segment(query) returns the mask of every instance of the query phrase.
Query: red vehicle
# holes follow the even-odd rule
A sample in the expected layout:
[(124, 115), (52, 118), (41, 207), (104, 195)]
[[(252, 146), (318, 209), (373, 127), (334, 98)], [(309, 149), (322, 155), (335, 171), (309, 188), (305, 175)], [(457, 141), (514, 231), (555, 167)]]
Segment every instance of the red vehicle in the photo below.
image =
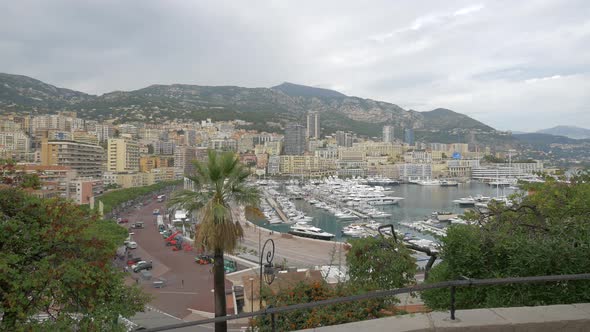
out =
[(141, 258), (139, 257), (134, 257), (136, 258), (132, 258), (127, 261), (127, 265), (130, 266), (135, 264), (139, 262), (140, 260), (141, 262)]
[(117, 221), (119, 223), (127, 223), (130, 221), (126, 218), (118, 218)]

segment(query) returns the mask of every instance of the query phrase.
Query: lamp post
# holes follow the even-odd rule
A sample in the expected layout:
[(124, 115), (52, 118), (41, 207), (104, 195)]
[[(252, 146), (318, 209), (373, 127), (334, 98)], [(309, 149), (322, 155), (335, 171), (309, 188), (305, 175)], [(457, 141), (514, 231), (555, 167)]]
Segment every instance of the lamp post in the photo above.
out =
[(253, 292), (254, 282), (254, 278), (249, 278), (249, 280), (251, 283), (251, 312), (254, 312), (253, 307), (254, 299), (253, 295), (254, 296)]
[[(275, 245), (273, 239), (268, 239), (264, 244), (261, 251), (260, 256), (260, 283), (259, 292), (260, 290), (259, 297), (259, 309), (263, 308), (262, 307), (262, 288), (263, 272), (264, 274), (264, 280), (267, 285), (271, 285), (275, 277), (273, 268), (272, 263), (274, 257), (275, 249)], [(266, 245), (270, 243), (271, 245), (265, 255)], [(264, 255), (266, 262), (263, 266), (263, 261)]]

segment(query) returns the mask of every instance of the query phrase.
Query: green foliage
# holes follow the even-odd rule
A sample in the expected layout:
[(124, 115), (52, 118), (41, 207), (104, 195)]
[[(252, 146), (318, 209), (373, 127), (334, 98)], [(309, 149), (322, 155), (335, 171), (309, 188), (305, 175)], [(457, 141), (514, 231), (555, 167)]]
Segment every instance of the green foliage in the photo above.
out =
[(499, 158), (493, 155), (486, 155), (483, 157), (483, 161), (485, 162), (492, 163), (507, 163), (507, 160), (502, 158)]
[(405, 286), (413, 282), (416, 269), (416, 263), (409, 250), (403, 244), (395, 242), (393, 238), (370, 237), (361, 239), (354, 239), (349, 242), (353, 246), (347, 253), (346, 257), (350, 281), (353, 284), (359, 287), (371, 290), (382, 289), (392, 289)]
[(104, 206), (104, 213), (109, 213), (114, 208), (125, 202), (133, 200), (140, 197), (165, 188), (169, 186), (177, 185), (181, 183), (179, 179), (178, 181), (165, 181), (148, 186), (140, 187), (127, 188), (106, 193), (98, 199), (103, 202)]
[(15, 162), (11, 159), (0, 159), (0, 184), (10, 185), (8, 186), (16, 187), (32, 189), (39, 189), (41, 186), (41, 182), (37, 174), (29, 174), (17, 171), (17, 167)]
[(246, 183), (246, 179), (250, 176), (249, 170), (241, 164), (236, 154), (232, 152), (217, 152), (209, 149), (207, 163), (195, 162), (195, 174), (186, 177), (191, 180), (197, 190), (193, 191), (186, 190), (179, 193), (170, 201), (171, 205), (177, 205), (192, 213), (200, 213), (201, 218), (197, 239), (197, 244), (211, 251), (219, 250), (233, 251), (243, 232), (239, 223), (234, 220), (230, 204), (250, 206), (258, 206), (260, 194), (257, 188)]
[[(2, 331), (49, 330), (68, 330), (75, 326), (84, 331), (122, 330), (115, 322), (119, 316), (130, 316), (143, 309), (149, 298), (141, 293), (140, 288), (124, 286), (124, 273), (116, 270), (112, 262), (116, 250), (123, 242), (128, 233), (122, 227), (104, 220), (65, 200), (55, 199), (40, 199), (30, 196), (19, 190), (5, 188), (0, 190), (0, 287), (0, 311), (4, 313), (0, 325)], [(51, 318), (43, 322), (29, 320), (32, 315), (47, 313)]]
[[(352, 322), (382, 317), (382, 310), (387, 308), (387, 302), (381, 299), (359, 301), (323, 306), (307, 310), (299, 310), (279, 315), (276, 319), (276, 331), (282, 331), (299, 330)], [(272, 294), (267, 288), (262, 295), (267, 304), (276, 307), (319, 301), (332, 298), (349, 296), (362, 293), (360, 289), (346, 285), (341, 285), (333, 287), (324, 282), (307, 283), (301, 282), (292, 287), (279, 290), (276, 294)], [(262, 316), (255, 319), (254, 324), (259, 331), (271, 331), (270, 317)]]
[[(459, 279), (464, 276), (470, 278), (494, 278), (586, 273), (590, 270), (590, 226), (587, 219), (590, 214), (590, 173), (585, 172), (573, 178), (570, 184), (549, 179), (543, 184), (532, 184), (525, 187), (532, 193), (520, 198), (521, 202), (511, 207), (496, 205), (489, 214), (472, 215), (481, 226), (458, 225), (450, 227), (442, 244), (442, 262), (431, 270), (429, 282)], [(465, 288), (457, 289), (457, 307), (464, 308), (540, 305), (585, 302), (590, 301), (590, 282), (586, 281)], [(448, 309), (449, 290), (425, 291), (422, 296), (428, 306), (434, 309)]]
[[(415, 259), (411, 255), (411, 251), (391, 238), (370, 238), (357, 239), (350, 241), (351, 247), (346, 256), (349, 275), (349, 280), (332, 287), (324, 282), (306, 283), (302, 282), (290, 287), (280, 289), (274, 293), (268, 288), (263, 291), (262, 296), (267, 305), (276, 307), (317, 301), (360, 294), (375, 290), (392, 289), (406, 286), (415, 282), (414, 277), (416, 269)], [(307, 310), (299, 310), (279, 316), (277, 320), (277, 330), (297, 330), (352, 322), (384, 316), (384, 310), (388, 309), (397, 302), (396, 298), (380, 298), (371, 300), (350, 302), (334, 305), (322, 306)], [(268, 331), (270, 326), (269, 317), (260, 317), (254, 322), (261, 331)]]

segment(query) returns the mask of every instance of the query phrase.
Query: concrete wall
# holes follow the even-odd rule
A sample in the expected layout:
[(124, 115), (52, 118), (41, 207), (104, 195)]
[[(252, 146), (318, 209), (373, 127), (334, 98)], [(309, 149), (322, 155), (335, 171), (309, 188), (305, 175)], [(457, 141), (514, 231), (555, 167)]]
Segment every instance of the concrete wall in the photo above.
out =
[(311, 329), (304, 331), (333, 332), (386, 331), (397, 332), (473, 332), (477, 331), (520, 332), (551, 332), (590, 331), (590, 303), (579, 304), (546, 306), (461, 310), (456, 311), (456, 320), (451, 321), (449, 312), (433, 312), (425, 314), (411, 314), (340, 325)]

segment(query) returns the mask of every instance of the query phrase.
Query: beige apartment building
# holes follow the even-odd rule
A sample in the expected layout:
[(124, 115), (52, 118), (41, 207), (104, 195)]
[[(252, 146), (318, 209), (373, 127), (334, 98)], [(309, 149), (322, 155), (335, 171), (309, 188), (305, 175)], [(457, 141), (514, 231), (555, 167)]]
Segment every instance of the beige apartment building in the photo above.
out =
[(280, 173), (284, 175), (302, 176), (311, 177), (321, 177), (335, 174), (336, 168), (335, 160), (326, 159), (310, 155), (280, 155)]
[(102, 178), (102, 166), (104, 155), (104, 149), (97, 145), (74, 141), (56, 140), (51, 140), (43, 139), (41, 146), (41, 166), (67, 166), (77, 171), (79, 177), (98, 178)]
[(139, 172), (129, 173), (105, 172), (103, 179), (105, 185), (116, 184), (124, 188), (147, 186), (164, 181), (170, 181), (175, 179), (175, 167), (162, 167), (160, 168), (156, 168), (144, 173)]
[(139, 147), (138, 142), (128, 138), (113, 138), (108, 140), (107, 165), (107, 171), (112, 172), (137, 172), (139, 169), (139, 160), (140, 156), (139, 151)]

